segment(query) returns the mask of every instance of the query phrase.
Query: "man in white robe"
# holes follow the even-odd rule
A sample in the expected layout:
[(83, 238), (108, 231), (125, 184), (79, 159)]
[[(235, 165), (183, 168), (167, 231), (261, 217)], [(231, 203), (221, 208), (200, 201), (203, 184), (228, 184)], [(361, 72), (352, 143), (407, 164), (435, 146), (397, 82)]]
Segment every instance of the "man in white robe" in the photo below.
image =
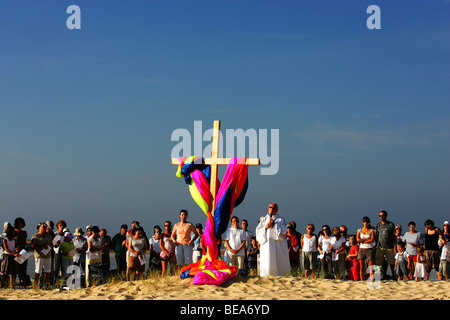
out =
[(261, 218), (256, 229), (256, 238), (260, 245), (260, 276), (263, 277), (268, 275), (279, 276), (286, 276), (290, 271), (289, 255), (286, 237), (287, 227), (285, 220), (277, 214), (278, 208), (277, 203), (270, 203), (267, 216)]

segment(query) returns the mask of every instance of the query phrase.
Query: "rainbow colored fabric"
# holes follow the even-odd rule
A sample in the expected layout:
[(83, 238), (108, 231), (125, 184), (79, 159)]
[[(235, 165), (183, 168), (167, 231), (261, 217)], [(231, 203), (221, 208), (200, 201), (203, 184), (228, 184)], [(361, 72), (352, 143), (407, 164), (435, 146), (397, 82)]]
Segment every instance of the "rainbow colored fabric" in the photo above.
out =
[(192, 197), (202, 210), (207, 216), (206, 225), (204, 231), (204, 235), (207, 248), (207, 253), (200, 261), (184, 267), (181, 271), (181, 277), (194, 276), (193, 284), (214, 284), (219, 285), (228, 279), (234, 277), (237, 273), (237, 268), (233, 266), (227, 266), (225, 262), (219, 259), (219, 249), (217, 245), (217, 239), (226, 231), (233, 209), (243, 201), (248, 188), (248, 167), (245, 163), (247, 158), (231, 158), (221, 183), (217, 181), (218, 190), (216, 194), (214, 214), (212, 214), (209, 207), (210, 199), (210, 166), (202, 164), (203, 160), (201, 157), (196, 157), (192, 156), (179, 158), (180, 164), (176, 173), (177, 177), (183, 178), (188, 185)]

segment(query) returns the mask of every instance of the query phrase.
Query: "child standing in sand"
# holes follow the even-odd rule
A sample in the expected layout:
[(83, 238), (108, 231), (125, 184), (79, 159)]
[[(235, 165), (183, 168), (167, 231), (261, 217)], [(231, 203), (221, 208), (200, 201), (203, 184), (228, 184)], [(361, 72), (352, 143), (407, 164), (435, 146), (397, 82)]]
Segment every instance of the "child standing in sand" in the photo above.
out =
[(252, 276), (256, 275), (257, 267), (257, 256), (259, 253), (258, 245), (257, 244), (256, 237), (253, 236), (251, 239), (251, 245), (248, 249), (247, 253), (248, 257), (248, 266), (250, 270)]
[(418, 250), (417, 261), (415, 270), (414, 275), (416, 281), (418, 281), (422, 280), (426, 277), (427, 273), (426, 266), (426, 258), (424, 254), (424, 247), (420, 246)]
[(398, 279), (399, 281), (403, 279), (403, 276), (405, 276), (406, 280), (410, 280), (409, 275), (409, 270), (408, 266), (409, 262), (409, 255), (405, 250), (405, 243), (400, 241), (397, 244), (397, 253), (395, 256), (395, 264), (394, 268), (397, 275), (398, 275)]
[(349, 265), (348, 280), (359, 281), (359, 263), (357, 258), (359, 247), (355, 235), (351, 235), (349, 238), (350, 245), (350, 249), (349, 253), (346, 258), (346, 259), (349, 263)]

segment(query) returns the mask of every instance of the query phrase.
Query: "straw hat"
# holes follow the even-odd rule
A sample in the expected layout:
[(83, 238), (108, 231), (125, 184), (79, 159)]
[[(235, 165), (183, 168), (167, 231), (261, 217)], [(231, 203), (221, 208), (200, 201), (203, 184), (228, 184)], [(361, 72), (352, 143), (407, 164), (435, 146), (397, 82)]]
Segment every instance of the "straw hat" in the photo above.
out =
[(84, 234), (84, 233), (80, 227), (78, 227), (74, 230), (76, 231), (72, 234), (75, 236), (80, 236)]

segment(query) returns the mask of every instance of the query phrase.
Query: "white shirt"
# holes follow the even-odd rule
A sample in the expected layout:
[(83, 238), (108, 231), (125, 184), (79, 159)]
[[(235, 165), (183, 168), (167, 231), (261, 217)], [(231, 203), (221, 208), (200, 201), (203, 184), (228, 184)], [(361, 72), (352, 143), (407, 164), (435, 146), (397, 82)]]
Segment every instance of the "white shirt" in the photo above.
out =
[(394, 258), (400, 262), (401, 261), (405, 261), (406, 263), (409, 256), (409, 254), (405, 251), (402, 252), (400, 252), (396, 253), (396, 254)]
[[(228, 244), (231, 249), (238, 249), (241, 245), (244, 240), (245, 242), (247, 237), (243, 229), (231, 227), (227, 230), (223, 239), (228, 241)], [(245, 251), (244, 247), (235, 255), (244, 256), (245, 256)], [(232, 255), (233, 253), (229, 252), (227, 248), (227, 253)]]
[(317, 252), (317, 237), (314, 235), (310, 238), (307, 237), (305, 233), (303, 236), (302, 234), (303, 240), (303, 246), (302, 248), (303, 252)]
[(161, 251), (160, 244), (160, 240), (156, 240), (154, 236), (149, 240), (150, 245), (153, 250), (154, 251), (159, 254)]
[(320, 245), (323, 252), (325, 253), (329, 253), (330, 251), (331, 241), (331, 237), (327, 238), (320, 236), (319, 239), (319, 245)]
[(343, 247), (345, 247), (346, 239), (345, 237), (340, 236), (338, 240), (336, 237), (332, 237), (330, 242), (333, 247), (334, 250), (334, 253), (332, 257), (334, 261), (338, 260), (339, 254), (341, 254), (345, 255), (345, 251), (341, 252), (337, 254), (336, 254), (335, 250), (336, 251), (342, 248)]
[(242, 229), (246, 237), (246, 243), (245, 247), (248, 248), (251, 246), (251, 238), (255, 236), (254, 235), (253, 232), (252, 232), (248, 230), (246, 231)]

